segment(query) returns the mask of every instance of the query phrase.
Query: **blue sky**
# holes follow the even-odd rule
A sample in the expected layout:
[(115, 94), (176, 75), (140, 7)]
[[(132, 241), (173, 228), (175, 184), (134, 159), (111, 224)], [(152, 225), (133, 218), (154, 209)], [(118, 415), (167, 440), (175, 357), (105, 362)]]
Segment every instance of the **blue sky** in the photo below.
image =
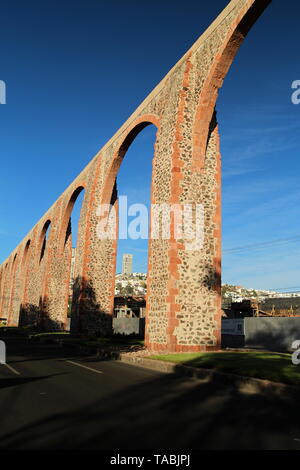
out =
[[(135, 0), (87, 1), (5, 1), (1, 5), (2, 25), (0, 35), (1, 62), (0, 77), (7, 85), (7, 105), (0, 105), (1, 204), (0, 211), (0, 263), (4, 260), (32, 227), (91, 159), (186, 51), (226, 5), (228, 1), (201, 2), (193, 0), (154, 0), (150, 3)], [(228, 253), (227, 249), (300, 236), (300, 189), (299, 185), (300, 107), (291, 104), (291, 82), (300, 79), (300, 72), (298, 28), (300, 5), (294, 1), (274, 0), (253, 28), (239, 52), (221, 90), (217, 106), (220, 129), (223, 173), (223, 281), (255, 288), (279, 288), (299, 285), (300, 246), (298, 240)], [(155, 128), (149, 127), (140, 134), (126, 155), (118, 177), (119, 192), (138, 202), (148, 202)], [(118, 253), (129, 252), (134, 253), (134, 271), (146, 271), (147, 248), (144, 241), (121, 241)], [(78, 207), (74, 214), (73, 227), (78, 219)]]

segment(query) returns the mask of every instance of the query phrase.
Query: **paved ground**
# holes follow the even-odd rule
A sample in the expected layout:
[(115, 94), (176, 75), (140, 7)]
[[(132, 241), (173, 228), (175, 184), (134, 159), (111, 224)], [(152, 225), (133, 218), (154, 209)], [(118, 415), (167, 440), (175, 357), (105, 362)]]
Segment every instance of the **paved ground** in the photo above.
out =
[(69, 350), (50, 345), (34, 345), (10, 340), (7, 345), (9, 367), (0, 364), (0, 449), (163, 449), (167, 450), (204, 449), (300, 449), (300, 410), (298, 400), (269, 394), (262, 395), (241, 393), (233, 386), (225, 386), (213, 381), (206, 382), (196, 379), (181, 377), (171, 374), (166, 375), (115, 361), (100, 361), (95, 358), (72, 356)]

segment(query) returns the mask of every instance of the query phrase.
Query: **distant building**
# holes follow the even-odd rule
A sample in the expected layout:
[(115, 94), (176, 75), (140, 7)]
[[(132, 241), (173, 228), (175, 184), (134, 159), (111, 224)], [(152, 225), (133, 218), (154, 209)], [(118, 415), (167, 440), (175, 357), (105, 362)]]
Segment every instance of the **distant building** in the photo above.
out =
[(283, 296), (281, 295), (276, 298), (269, 298), (264, 299), (264, 301), (260, 303), (260, 309), (264, 312), (269, 315), (276, 316), (300, 316), (300, 299), (294, 296)]
[(231, 299), (223, 299), (222, 306), (223, 314), (228, 318), (260, 317), (295, 317), (300, 316), (300, 299), (295, 297), (285, 298), (280, 297), (276, 298), (271, 298), (260, 301), (256, 299), (245, 299), (241, 302), (232, 302)]
[(127, 298), (116, 296), (114, 299), (114, 316), (118, 318), (132, 318), (136, 317), (141, 318), (145, 317), (146, 305), (145, 297), (131, 296)]
[(125, 296), (132, 295), (145, 296), (147, 289), (147, 273), (132, 273), (130, 274), (116, 274), (115, 279), (115, 295)]
[(124, 275), (128, 275), (132, 274), (132, 265), (133, 255), (129, 254), (123, 254), (122, 270), (122, 274)]

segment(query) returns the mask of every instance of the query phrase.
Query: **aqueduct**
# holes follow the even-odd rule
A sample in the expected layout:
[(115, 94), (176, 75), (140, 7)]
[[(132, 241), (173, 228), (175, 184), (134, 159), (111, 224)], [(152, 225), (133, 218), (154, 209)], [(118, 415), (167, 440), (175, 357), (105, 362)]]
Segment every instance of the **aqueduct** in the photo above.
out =
[[(149, 349), (161, 351), (198, 351), (218, 348), (220, 343), (221, 303), (221, 170), (218, 127), (216, 120), (215, 106), (219, 89), (246, 34), (272, 0), (232, 0), (212, 24), (165, 77), (38, 222), (0, 267), (0, 317), (7, 317), (9, 325), (18, 325), (20, 318), (25, 322), (37, 317), (45, 328), (63, 328), (66, 323), (72, 246), (72, 237), (69, 223), (71, 211), (79, 193), (84, 189), (85, 193), (79, 224), (75, 273), (76, 278), (72, 309), (72, 331), (105, 334), (110, 331), (114, 297), (117, 240), (98, 239), (96, 231), (98, 221), (97, 208), (102, 202), (117, 207), (118, 201), (115, 185), (118, 170), (127, 150), (140, 131), (149, 124), (154, 124), (157, 129), (152, 175), (151, 196), (152, 203), (182, 204), (186, 203), (203, 204), (205, 212), (204, 247), (196, 251), (186, 250), (185, 242), (174, 238), (149, 240), (146, 328), (146, 344)], [(51, 231), (46, 242), (45, 234), (51, 223)]]

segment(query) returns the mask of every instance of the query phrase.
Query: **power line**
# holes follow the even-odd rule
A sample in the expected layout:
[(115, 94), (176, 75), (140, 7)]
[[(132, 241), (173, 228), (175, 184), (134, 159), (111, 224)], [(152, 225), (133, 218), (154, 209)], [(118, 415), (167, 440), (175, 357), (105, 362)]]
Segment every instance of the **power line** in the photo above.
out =
[(293, 294), (300, 293), (300, 291), (296, 290), (295, 291), (289, 292), (277, 292), (277, 294)]
[(254, 249), (266, 248), (274, 246), (280, 244), (287, 244), (295, 242), (300, 241), (300, 235), (296, 235), (298, 236), (288, 238), (269, 241), (253, 244), (236, 247), (229, 249), (224, 249), (223, 252), (226, 253), (235, 253), (245, 251), (250, 251)]
[(278, 288), (268, 289), (266, 290), (275, 290), (273, 291), (280, 290), (289, 290), (296, 289), (300, 289), (300, 286), (296, 286), (292, 287), (282, 287)]

